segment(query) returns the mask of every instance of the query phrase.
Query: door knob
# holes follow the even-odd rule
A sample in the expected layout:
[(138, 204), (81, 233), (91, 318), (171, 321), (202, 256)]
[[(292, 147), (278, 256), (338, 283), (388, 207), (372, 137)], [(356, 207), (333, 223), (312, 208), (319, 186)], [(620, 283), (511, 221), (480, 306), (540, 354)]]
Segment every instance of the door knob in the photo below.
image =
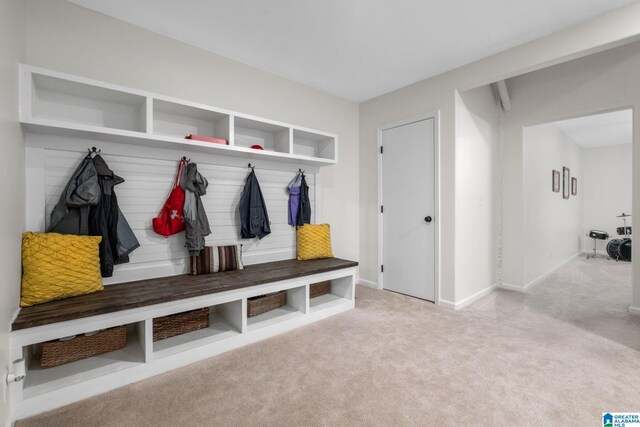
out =
[(432, 221), (432, 217), (431, 216), (427, 216), (424, 218), (425, 222), (430, 223)]

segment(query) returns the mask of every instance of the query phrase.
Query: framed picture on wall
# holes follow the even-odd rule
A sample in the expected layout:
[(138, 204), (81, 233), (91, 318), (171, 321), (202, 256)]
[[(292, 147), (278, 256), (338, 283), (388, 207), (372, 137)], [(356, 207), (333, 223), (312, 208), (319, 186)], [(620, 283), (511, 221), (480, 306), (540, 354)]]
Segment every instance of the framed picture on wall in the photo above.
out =
[(555, 192), (559, 192), (560, 190), (560, 171), (556, 170), (552, 170), (552, 191)]
[(570, 195), (570, 172), (569, 168), (565, 167), (563, 167), (563, 198), (565, 199), (569, 199)]
[(571, 179), (571, 195), (577, 195), (577, 178), (573, 177)]

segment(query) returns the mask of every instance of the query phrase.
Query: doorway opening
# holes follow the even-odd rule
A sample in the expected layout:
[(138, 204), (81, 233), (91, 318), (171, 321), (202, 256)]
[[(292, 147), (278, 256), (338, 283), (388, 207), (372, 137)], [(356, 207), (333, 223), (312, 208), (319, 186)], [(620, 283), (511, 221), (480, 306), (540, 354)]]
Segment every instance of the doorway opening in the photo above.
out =
[[(595, 281), (609, 280), (611, 286), (622, 286), (620, 297), (626, 299), (620, 303), (627, 304), (631, 299), (631, 242), (633, 231), (631, 224), (632, 214), (632, 150), (633, 120), (631, 108), (545, 123), (523, 128), (523, 177), (524, 225), (523, 236), (525, 289), (542, 282), (553, 273), (574, 275), (587, 286), (599, 287)], [(575, 287), (576, 297), (588, 298), (589, 293), (597, 293), (597, 289), (586, 289), (583, 296)], [(570, 264), (576, 266), (576, 270), (560, 270)], [(564, 277), (571, 283), (572, 277)]]

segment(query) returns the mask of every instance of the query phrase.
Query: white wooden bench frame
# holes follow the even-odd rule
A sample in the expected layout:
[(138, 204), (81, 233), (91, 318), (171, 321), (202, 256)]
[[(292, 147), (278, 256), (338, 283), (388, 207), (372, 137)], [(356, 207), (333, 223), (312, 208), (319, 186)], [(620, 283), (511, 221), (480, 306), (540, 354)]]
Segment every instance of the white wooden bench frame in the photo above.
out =
[[(11, 384), (16, 419), (24, 418), (77, 401), (253, 343), (354, 308), (355, 304), (355, 266), (343, 269), (234, 290), (51, 324), (11, 331), (11, 356), (14, 361), (13, 372), (19, 372), (21, 363), (26, 363), (26, 379)], [(133, 323), (138, 337), (126, 347), (142, 356), (136, 361), (109, 362), (107, 354), (40, 371), (29, 369), (31, 345), (68, 336)], [(217, 312), (225, 322), (237, 331), (219, 332), (211, 331), (208, 337), (196, 332), (157, 342), (155, 352), (152, 337), (153, 318), (211, 306), (221, 306)], [(266, 313), (251, 319), (247, 319), (247, 298), (286, 289), (288, 311), (283, 310)], [(309, 284), (332, 280), (331, 294), (309, 300)], [(56, 378), (37, 383), (38, 375)], [(33, 383), (30, 373), (37, 379)], [(167, 345), (170, 339), (173, 345)]]

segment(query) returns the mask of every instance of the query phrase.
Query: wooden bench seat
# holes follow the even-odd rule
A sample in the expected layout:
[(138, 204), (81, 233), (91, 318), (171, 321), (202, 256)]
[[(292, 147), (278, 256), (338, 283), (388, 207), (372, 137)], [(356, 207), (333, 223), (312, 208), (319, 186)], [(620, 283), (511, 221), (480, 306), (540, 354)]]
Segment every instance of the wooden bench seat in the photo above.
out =
[(332, 258), (306, 261), (288, 260), (251, 265), (242, 270), (196, 276), (184, 275), (167, 277), (110, 285), (100, 292), (45, 303), (21, 309), (16, 319), (12, 324), (12, 331), (104, 314), (226, 291), (254, 286), (262, 284), (290, 279), (357, 266), (356, 262)]

